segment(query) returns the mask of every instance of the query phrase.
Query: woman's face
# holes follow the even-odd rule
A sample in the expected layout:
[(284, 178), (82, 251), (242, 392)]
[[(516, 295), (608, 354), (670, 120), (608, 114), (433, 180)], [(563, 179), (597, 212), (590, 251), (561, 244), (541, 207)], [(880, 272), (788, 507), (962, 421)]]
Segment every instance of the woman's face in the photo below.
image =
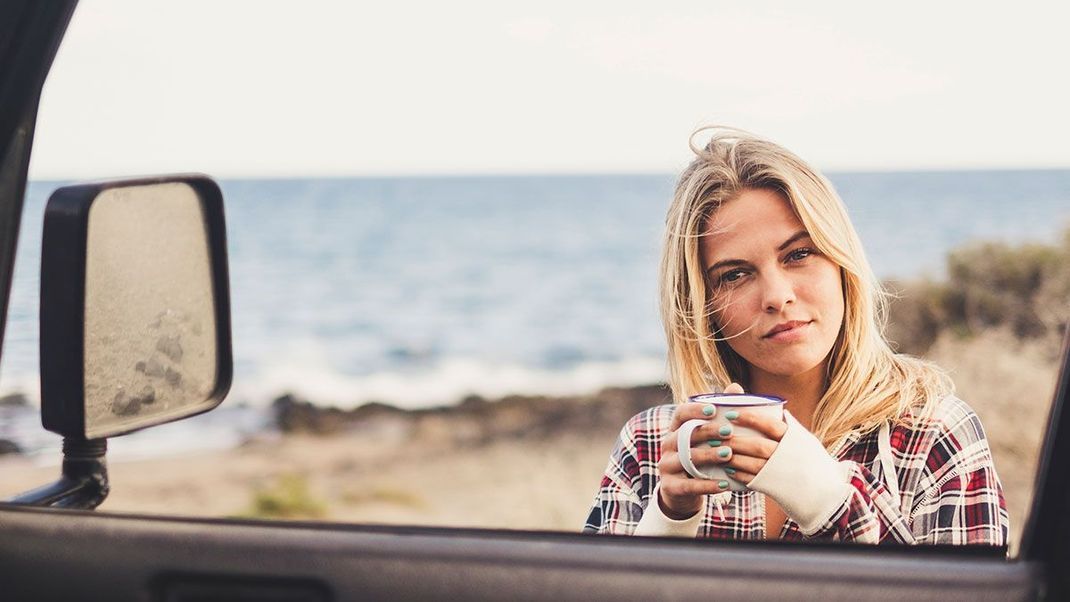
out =
[(764, 373), (780, 378), (804, 375), (815, 369), (824, 370), (845, 315), (840, 268), (819, 252), (785, 197), (776, 191), (755, 189), (745, 191), (738, 197), (722, 205), (706, 223), (706, 235), (700, 239), (700, 252), (713, 300), (714, 320), (727, 344), (750, 365), (752, 379)]

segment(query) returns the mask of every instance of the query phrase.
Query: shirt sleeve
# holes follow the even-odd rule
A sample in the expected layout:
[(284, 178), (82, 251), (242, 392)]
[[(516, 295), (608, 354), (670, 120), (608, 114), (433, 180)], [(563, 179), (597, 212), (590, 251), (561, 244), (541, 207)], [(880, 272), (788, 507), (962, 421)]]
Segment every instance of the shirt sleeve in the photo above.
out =
[(909, 445), (909, 438), (903, 438), (894, 447), (901, 462), (896, 463), (909, 468), (912, 461), (923, 465), (913, 473), (920, 474), (908, 507), (904, 507), (903, 500), (889, 492), (884, 483), (862, 464), (850, 461), (839, 462), (850, 485), (850, 493), (829, 519), (804, 536), (866, 543), (1007, 545), (1009, 522), (1003, 493), (980, 421), (969, 408), (950, 423), (946, 422), (930, 448), (917, 453), (899, 448)]
[(673, 519), (664, 514), (659, 503), (659, 483), (655, 488), (649, 499), (647, 507), (633, 533), (634, 535), (647, 536), (669, 536), (695, 538), (698, 532), (705, 512), (705, 505), (691, 517), (683, 519)]
[(628, 421), (622, 429), (612, 451), (597, 493), (583, 529), (583, 533), (598, 534), (614, 534), (629, 535), (633, 534), (643, 514), (642, 500), (634, 485), (639, 474), (639, 462), (634, 435), (638, 416)]
[(587, 533), (632, 535), (637, 534), (674, 534), (681, 528), (688, 529), (692, 525), (680, 525), (665, 516), (665, 521), (657, 521), (655, 517), (648, 517), (639, 533), (635, 533), (648, 504), (657, 502), (652, 496), (658, 481), (657, 463), (660, 458), (661, 437), (671, 422), (673, 406), (663, 405), (647, 409), (629, 419), (620, 432), (611, 454), (583, 530)]

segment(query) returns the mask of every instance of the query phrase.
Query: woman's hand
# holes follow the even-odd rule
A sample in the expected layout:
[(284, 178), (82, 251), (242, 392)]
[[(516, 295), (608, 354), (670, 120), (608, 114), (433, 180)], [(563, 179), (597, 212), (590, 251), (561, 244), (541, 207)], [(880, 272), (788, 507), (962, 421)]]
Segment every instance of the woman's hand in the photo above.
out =
[(723, 412), (722, 417), (726, 419), (735, 427), (745, 427), (757, 432), (759, 435), (736, 435), (730, 443), (732, 449), (731, 460), (727, 465), (732, 478), (744, 484), (749, 484), (762, 469), (777, 448), (787, 429), (787, 423), (782, 419), (777, 419), (744, 409)]
[[(695, 429), (691, 437), (691, 460), (697, 466), (728, 463), (732, 458), (733, 439), (730, 428), (722, 432), (724, 425), (713, 422), (716, 410), (714, 404), (684, 403), (676, 406), (670, 431), (661, 440), (661, 457), (658, 463), (660, 481), (658, 502), (662, 511), (667, 517), (678, 520), (689, 518), (702, 509), (705, 495), (729, 490), (729, 482), (723, 481), (691, 478), (683, 468), (679, 458), (676, 431), (688, 420), (697, 419), (710, 420), (709, 424)], [(724, 393), (743, 393), (743, 388), (734, 382), (725, 389)]]

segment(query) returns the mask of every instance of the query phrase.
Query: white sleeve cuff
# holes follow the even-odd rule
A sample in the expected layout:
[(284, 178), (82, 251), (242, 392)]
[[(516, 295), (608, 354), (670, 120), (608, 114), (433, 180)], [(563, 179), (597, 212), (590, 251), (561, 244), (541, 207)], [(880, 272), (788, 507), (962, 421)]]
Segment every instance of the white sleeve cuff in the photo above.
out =
[(665, 515), (661, 509), (659, 501), (660, 489), (660, 483), (655, 487), (641, 518), (636, 527), (633, 534), (639, 536), (671, 536), (695, 538), (698, 532), (700, 524), (705, 512), (705, 506), (692, 517), (680, 520), (673, 519)]
[(749, 488), (772, 497), (799, 526), (804, 535), (811, 535), (827, 522), (849, 497), (852, 488), (848, 481), (845, 468), (830, 455), (818, 439), (805, 428), (790, 413), (784, 412), (787, 429), (776, 449), (763, 468), (748, 485)]

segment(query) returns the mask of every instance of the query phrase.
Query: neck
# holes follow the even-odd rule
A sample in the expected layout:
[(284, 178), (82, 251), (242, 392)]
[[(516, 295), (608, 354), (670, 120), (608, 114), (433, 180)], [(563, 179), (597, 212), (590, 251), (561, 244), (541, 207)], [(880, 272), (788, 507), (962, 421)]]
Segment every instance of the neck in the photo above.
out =
[(808, 430), (812, 428), (814, 414), (818, 403), (826, 390), (825, 376), (826, 364), (822, 363), (804, 374), (785, 376), (767, 373), (752, 367), (749, 381), (748, 392), (761, 395), (772, 395), (786, 399), (785, 408)]

